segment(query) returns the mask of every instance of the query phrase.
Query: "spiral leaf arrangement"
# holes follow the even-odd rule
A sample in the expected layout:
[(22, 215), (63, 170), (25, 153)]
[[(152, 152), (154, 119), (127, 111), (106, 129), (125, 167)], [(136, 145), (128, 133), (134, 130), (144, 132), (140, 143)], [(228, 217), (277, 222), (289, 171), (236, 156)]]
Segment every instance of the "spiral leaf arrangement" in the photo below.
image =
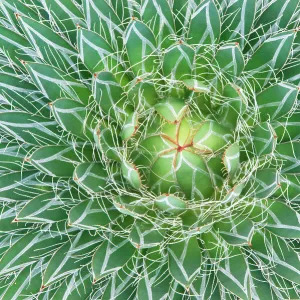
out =
[(203, 299), (300, 299), (299, 223), (300, 175), (300, 114), (299, 105), (300, 67), (299, 0), (85, 0), (0, 0), (0, 200), (0, 298), (5, 300), (18, 299), (68, 300), (99, 299)]

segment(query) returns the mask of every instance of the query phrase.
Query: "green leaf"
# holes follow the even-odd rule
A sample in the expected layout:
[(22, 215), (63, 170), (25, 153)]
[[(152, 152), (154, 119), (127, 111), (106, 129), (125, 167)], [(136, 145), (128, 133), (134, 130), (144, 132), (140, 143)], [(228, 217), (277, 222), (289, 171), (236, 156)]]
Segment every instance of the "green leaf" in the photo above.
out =
[(252, 246), (251, 248), (255, 256), (266, 266), (271, 266), (271, 270), (280, 276), (292, 282), (299, 284), (300, 282), (300, 263), (299, 258), (296, 252), (282, 239), (272, 234), (262, 230), (255, 233), (252, 239)]
[(2, 129), (10, 135), (15, 139), (21, 142), (24, 142), (35, 145), (52, 144), (58, 144), (62, 141), (62, 137), (57, 128), (57, 123), (53, 120), (30, 114), (21, 112), (6, 111), (8, 112), (0, 112), (0, 128)]
[(54, 283), (75, 272), (90, 262), (91, 258), (88, 254), (95, 249), (95, 247), (99, 245), (101, 239), (96, 237), (92, 235), (87, 231), (81, 231), (72, 239), (66, 242), (55, 252), (51, 258), (43, 275), (43, 286), (48, 286)]
[(270, 2), (261, 14), (256, 20), (254, 25), (255, 29), (249, 38), (249, 48), (254, 49), (258, 48), (266, 38), (272, 34), (277, 32), (281, 29), (285, 29), (288, 25), (294, 14), (299, 4), (299, 0), (288, 0), (283, 2), (277, 1)]
[(252, 137), (252, 145), (256, 155), (259, 156), (271, 154), (275, 150), (277, 139), (277, 138), (276, 134), (270, 123), (267, 122), (256, 125), (253, 129)]
[(18, 222), (41, 223), (45, 224), (46, 223), (50, 223), (55, 222), (66, 219), (67, 214), (66, 209), (63, 202), (58, 195), (53, 192), (42, 194), (34, 198), (27, 203), (17, 215), (16, 218)]
[(110, 299), (119, 300), (127, 299), (129, 300), (133, 300), (135, 295), (136, 290), (136, 286), (135, 286), (137, 278), (136, 270), (140, 267), (140, 257), (132, 257), (127, 263), (126, 265), (111, 275), (108, 284), (106, 285), (101, 299), (104, 300), (112, 300)]
[(79, 55), (81, 59), (85, 65), (91, 73), (95, 73), (100, 72), (105, 70), (113, 73), (116, 77), (119, 82), (121, 82), (124, 74), (122, 67), (120, 66), (121, 62), (120, 58), (118, 55), (104, 38), (92, 31), (81, 28), (79, 28), (78, 33), (77, 42), (79, 50)]
[(286, 83), (280, 83), (272, 86), (266, 89), (260, 93), (256, 96), (256, 102), (258, 106), (260, 114), (260, 118), (264, 123), (264, 121), (277, 119), (289, 113), (294, 106), (296, 101), (297, 101), (298, 89), (297, 87)]
[(103, 192), (105, 189), (107, 185), (108, 179), (108, 174), (106, 170), (105, 171), (105, 167), (102, 163), (98, 162), (90, 163), (92, 162), (86, 162), (80, 164), (74, 169), (73, 180), (80, 186), (85, 190), (90, 193), (96, 193)]
[(169, 268), (170, 272), (174, 279), (184, 286), (189, 287), (199, 272), (201, 267), (201, 251), (198, 245), (197, 238), (195, 237), (190, 237), (181, 242), (176, 243), (168, 245), (168, 254)]
[(83, 268), (73, 274), (64, 280), (61, 284), (56, 290), (53, 296), (52, 300), (59, 300), (63, 299), (68, 300), (81, 300), (86, 297), (87, 297), (92, 293), (93, 289), (92, 280), (92, 276), (89, 269), (87, 267), (83, 267)]
[[(195, 54), (194, 49), (190, 46), (180, 43), (170, 47), (164, 51), (163, 61), (162, 65), (162, 69), (164, 76), (165, 76), (172, 81), (175, 80), (182, 80), (191, 78)], [(176, 64), (173, 63), (176, 62)]]
[(22, 59), (24, 61), (31, 61), (34, 59), (30, 56), (33, 55), (33, 51), (30, 49), (30, 44), (26, 38), (14, 31), (3, 26), (0, 26), (0, 47), (6, 57), (10, 58), (12, 61), (14, 63), (19, 67), (23, 68), (23, 64), (21, 63)]
[(188, 107), (183, 99), (172, 98), (168, 98), (162, 100), (154, 106), (156, 110), (166, 121), (170, 122), (175, 123), (181, 120), (186, 112), (186, 111)]
[(123, 214), (135, 217), (140, 217), (143, 215), (145, 215), (148, 210), (147, 206), (147, 202), (146, 204), (142, 202), (140, 197), (134, 196), (125, 195), (121, 195), (114, 198), (114, 206)]
[(165, 212), (170, 213), (175, 215), (183, 213), (186, 209), (187, 205), (185, 201), (175, 196), (167, 194), (164, 194), (155, 199), (155, 206), (160, 210), (163, 212)]
[(155, 64), (156, 56), (155, 58), (157, 48), (156, 41), (152, 31), (145, 24), (137, 20), (133, 20), (126, 29), (124, 41), (127, 51), (130, 65), (133, 72), (136, 76), (140, 76), (146, 73), (149, 73), (155, 71), (156, 63)]
[(160, 244), (164, 240), (164, 236), (166, 232), (166, 231), (165, 227), (163, 223), (159, 221), (154, 223), (154, 222), (147, 221), (141, 220), (136, 220), (134, 226), (133, 226), (129, 236), (129, 239), (133, 245), (137, 248), (141, 249), (146, 248), (151, 248), (156, 246)]
[(222, 21), (221, 40), (224, 41), (232, 41), (239, 42), (241, 49), (243, 49), (245, 45), (248, 41), (248, 36), (252, 27), (255, 16), (256, 8), (256, 0), (239, 0), (237, 1), (230, 1), (226, 9), (226, 18)]
[(27, 154), (31, 149), (31, 147), (25, 144), (24, 145), (20, 145), (16, 143), (4, 143), (4, 142), (0, 144), (0, 173), (6, 173), (23, 170), (27, 170), (31, 169), (30, 165), (26, 163), (25, 158)]
[(214, 223), (213, 227), (228, 244), (233, 245), (247, 245), (250, 243), (254, 229), (252, 222), (244, 216), (238, 215), (234, 215), (234, 216), (222, 218), (222, 220), (218, 222)]
[(276, 121), (272, 123), (273, 128), (275, 129), (279, 144), (280, 143), (287, 142), (291, 140), (296, 140), (300, 138), (299, 129), (298, 131), (300, 124), (300, 114), (296, 112), (290, 116), (280, 118)]
[(84, 16), (80, 8), (71, 0), (43, 0), (42, 3), (49, 15), (51, 21), (56, 24), (59, 30), (63, 34), (74, 44), (76, 43), (76, 29), (78, 25), (85, 25), (84, 20)]
[(137, 130), (139, 125), (138, 122), (138, 115), (135, 111), (134, 113), (129, 114), (129, 116), (127, 117), (125, 122), (122, 128), (120, 135), (123, 141), (125, 140), (125, 141), (129, 139), (134, 136)]
[(245, 214), (256, 223), (264, 223), (266, 229), (267, 229), (274, 234), (279, 236), (283, 238), (299, 238), (300, 234), (300, 224), (299, 226), (300, 215), (298, 212), (284, 202), (267, 199), (263, 200), (255, 203), (255, 206), (248, 207), (250, 211)]
[(194, 137), (193, 142), (194, 147), (198, 149), (202, 152), (207, 153), (216, 152), (227, 145), (232, 139), (231, 131), (229, 129), (225, 128), (220, 124), (216, 122), (212, 121), (203, 122)]
[(94, 131), (94, 140), (98, 148), (101, 152), (106, 157), (111, 160), (120, 161), (121, 159), (121, 149), (122, 142), (119, 136), (119, 132), (117, 127), (113, 124), (105, 124), (104, 122), (100, 122), (96, 127)]
[(88, 29), (94, 31), (99, 34), (108, 41), (108, 43), (116, 50), (122, 50), (122, 42), (123, 26), (119, 18), (111, 6), (105, 1), (84, 0), (82, 1), (83, 9)]
[(242, 89), (237, 86), (232, 84), (229, 84), (224, 87), (222, 94), (222, 101), (217, 114), (217, 119), (220, 123), (225, 125), (230, 128), (235, 129), (237, 125), (238, 120), (241, 119), (247, 107), (246, 97), (245, 97)]
[(44, 25), (40, 22), (38, 22), (30, 18), (23, 16), (19, 16), (18, 20), (27, 38), (36, 52), (39, 58), (49, 64), (67, 73), (72, 69), (72, 73), (76, 73), (76, 58), (77, 54), (74, 48), (63, 38), (55, 32), (49, 27)]
[(300, 197), (300, 176), (296, 174), (282, 174), (280, 180), (281, 188), (276, 191), (275, 196), (277, 196), (280, 198), (289, 200), (289, 202), (298, 201)]
[(93, 274), (94, 280), (98, 280), (109, 274), (117, 271), (121, 269), (129, 260), (133, 255), (136, 249), (132, 245), (128, 239), (122, 237), (114, 236), (110, 235), (109, 239), (104, 241), (96, 250), (92, 260), (92, 264)]
[(121, 168), (123, 176), (132, 187), (136, 189), (140, 189), (142, 185), (141, 177), (140, 176), (139, 171), (134, 164), (124, 161), (123, 161), (121, 165)]
[(220, 47), (217, 52), (215, 57), (215, 61), (217, 65), (217, 66), (224, 75), (229, 79), (237, 77), (242, 73), (245, 64), (243, 55), (237, 43), (229, 43), (231, 44), (226, 44)]
[(37, 173), (36, 169), (32, 171), (25, 171), (21, 172), (19, 171), (1, 175), (0, 178), (0, 199), (3, 201), (22, 200), (26, 200), (26, 196), (19, 193), (23, 190), (22, 189), (23, 186), (31, 181), (36, 178)]
[(93, 142), (93, 131), (95, 119), (94, 113), (92, 112), (81, 103), (73, 100), (67, 99), (59, 99), (53, 102), (51, 106), (53, 114), (58, 124), (65, 130), (85, 140), (87, 139)]
[[(153, 33), (156, 39), (159, 48), (166, 48), (172, 44), (170, 37), (175, 34), (175, 27), (174, 20), (172, 12), (170, 5), (172, 5), (166, 0), (159, 0), (161, 1), (153, 0), (149, 0), (151, 1), (146, 1), (142, 3), (141, 9), (141, 13), (142, 19), (145, 24), (149, 24), (149, 26)], [(157, 17), (153, 18), (154, 14)]]
[(295, 141), (291, 142), (283, 143), (276, 146), (276, 157), (280, 160), (282, 161), (282, 167), (281, 172), (283, 173), (287, 173), (300, 174), (300, 143)]
[(240, 167), (240, 150), (239, 143), (237, 142), (235, 142), (226, 149), (225, 151), (222, 159), (225, 167), (228, 173), (230, 178), (232, 179), (239, 169)]
[(177, 158), (175, 164), (176, 176), (178, 183), (185, 195), (187, 199), (192, 200), (199, 199), (203, 200), (208, 198), (212, 196), (214, 189), (212, 184), (212, 180), (204, 160), (201, 156), (191, 152), (187, 151), (182, 151), (177, 154)]
[(90, 147), (76, 148), (74, 150), (73, 146), (45, 146), (35, 151), (30, 157), (30, 161), (37, 169), (50, 176), (57, 177), (63, 177), (68, 178), (72, 176), (76, 165), (84, 161), (90, 161), (93, 156), (93, 149), (89, 148)]
[[(149, 300), (154, 299), (163, 299), (167, 297), (171, 297), (171, 293), (174, 286), (172, 283), (172, 278), (169, 273), (168, 269), (168, 265), (167, 258), (163, 255), (158, 247), (156, 247), (147, 251), (146, 255), (143, 259), (143, 274), (142, 278), (138, 281), (137, 293), (138, 299), (145, 299)], [(171, 299), (175, 299), (176, 295)], [(177, 297), (181, 297), (179, 294)]]
[(111, 202), (105, 198), (101, 198), (101, 200), (99, 199), (88, 200), (82, 201), (73, 207), (69, 212), (68, 221), (69, 219), (69, 225), (83, 229), (90, 230), (96, 230), (102, 226), (105, 226), (109, 224), (118, 217), (121, 215)]
[(243, 190), (243, 195), (245, 192), (248, 197), (253, 197), (258, 198), (260, 199), (269, 197), (273, 195), (275, 191), (279, 188), (279, 175), (277, 170), (273, 169), (258, 169), (256, 172), (251, 175), (249, 182), (248, 182)]
[(219, 39), (221, 27), (220, 17), (217, 9), (213, 1), (209, 0), (205, 0), (198, 6), (192, 14), (190, 24), (188, 36), (189, 36), (188, 43), (191, 44), (196, 45), (213, 44)]
[(86, 105), (89, 101), (91, 94), (90, 90), (81, 82), (76, 80), (71, 76), (59, 69), (55, 67), (49, 65), (37, 63), (26, 63), (25, 66), (30, 76), (36, 85), (39, 89), (49, 100), (54, 101), (60, 98), (70, 98), (75, 100)]
[(251, 85), (251, 89), (258, 91), (262, 89), (270, 80), (274, 75), (274, 74), (278, 73), (285, 63), (289, 55), (291, 49), (295, 34), (292, 30), (276, 34), (265, 41), (254, 53), (248, 61), (244, 69), (244, 73), (248, 78)]
[(39, 20), (39, 17), (36, 11), (32, 9), (27, 5), (18, 0), (12, 0), (10, 1), (1, 1), (0, 6), (3, 13), (9, 22), (13, 27), (17, 32), (18, 30), (21, 34), (22, 32), (20, 25), (19, 27), (18, 19), (19, 15), (26, 16), (33, 18), (35, 20)]
[(122, 88), (116, 79), (114, 75), (110, 72), (103, 71), (94, 77), (93, 84), (93, 94), (96, 101), (99, 105), (102, 111), (103, 116), (108, 116), (117, 121), (124, 120), (124, 118), (128, 116), (128, 113), (132, 111), (129, 106), (125, 103), (127, 99)]
[(182, 81), (187, 88), (188, 89), (193, 91), (197, 93), (206, 93), (210, 92), (210, 88), (206, 85), (199, 81), (195, 79), (184, 79)]
[(240, 298), (244, 300), (249, 300), (248, 291), (250, 275), (249, 269), (245, 260), (244, 255), (240, 248), (238, 247), (229, 246), (222, 240), (213, 232), (201, 234), (201, 238), (204, 242), (204, 246), (212, 260), (215, 262), (217, 270), (216, 274), (219, 281), (226, 289)]
[(43, 98), (42, 96), (35, 86), (22, 78), (15, 75), (11, 75), (7, 73), (1, 72), (0, 77), (0, 81), (1, 93), (3, 100), (11, 105), (13, 109), (18, 109), (26, 112), (44, 116), (49, 117), (50, 110), (46, 105), (47, 99)]
[[(147, 185), (152, 188), (150, 189), (159, 193), (171, 193), (176, 191), (176, 185), (175, 170), (173, 162), (177, 155), (176, 151), (172, 151), (164, 155), (163, 154), (159, 156), (151, 167), (151, 171), (149, 175)], [(153, 146), (155, 149), (155, 144)]]
[(41, 271), (45, 270), (45, 266), (42, 261), (41, 261), (31, 266), (24, 267), (20, 272), (17, 272), (12, 280), (7, 285), (3, 294), (0, 293), (2, 300), (7, 300), (18, 299), (24, 298), (24, 295), (33, 295), (39, 292), (42, 285)]
[(39, 257), (44, 257), (60, 246), (59, 245), (67, 240), (67, 237), (60, 232), (51, 232), (47, 231), (32, 231), (24, 235), (9, 248), (2, 257), (0, 263), (0, 273), (1, 275), (9, 273), (14, 271), (19, 270), (39, 260)]

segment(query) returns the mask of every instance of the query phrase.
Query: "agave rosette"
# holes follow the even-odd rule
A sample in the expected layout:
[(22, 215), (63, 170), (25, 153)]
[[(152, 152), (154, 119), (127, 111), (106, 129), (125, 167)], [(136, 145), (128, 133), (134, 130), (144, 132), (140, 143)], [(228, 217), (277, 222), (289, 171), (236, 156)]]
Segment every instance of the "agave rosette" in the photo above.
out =
[(0, 194), (1, 204), (0, 227), (0, 299), (288, 299), (298, 299), (300, 280), (299, 241), (300, 236), (299, 211), (300, 187), (299, 100), (299, 0), (276, 1), (124, 0), (5, 0), (0, 2), (1, 15), (0, 38), (1, 60), (0, 85), (1, 89), (0, 126)]

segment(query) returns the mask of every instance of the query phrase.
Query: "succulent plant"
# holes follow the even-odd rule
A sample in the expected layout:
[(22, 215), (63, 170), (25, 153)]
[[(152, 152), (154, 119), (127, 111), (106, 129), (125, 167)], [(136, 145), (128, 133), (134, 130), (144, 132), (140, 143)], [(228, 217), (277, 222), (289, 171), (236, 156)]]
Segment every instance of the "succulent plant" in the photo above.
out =
[(0, 298), (4, 300), (19, 299), (67, 300), (98, 299), (300, 299), (300, 211), (300, 116), (299, 103), (300, 67), (299, 0), (89, 0), (0, 0), (0, 96)]

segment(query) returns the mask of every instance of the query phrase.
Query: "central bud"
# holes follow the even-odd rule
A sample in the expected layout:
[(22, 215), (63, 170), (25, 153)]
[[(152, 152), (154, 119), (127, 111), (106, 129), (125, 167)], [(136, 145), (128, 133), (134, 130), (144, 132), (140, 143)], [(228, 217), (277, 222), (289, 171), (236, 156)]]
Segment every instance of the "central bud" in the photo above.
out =
[[(150, 121), (143, 129), (143, 137), (137, 138), (138, 142), (134, 150), (129, 154), (129, 158), (132, 163), (123, 167), (123, 176), (130, 181), (133, 187), (138, 188), (142, 185), (146, 186), (148, 190), (159, 196), (163, 194), (176, 194), (187, 200), (202, 200), (210, 198), (213, 194), (216, 188), (222, 180), (222, 156), (220, 150), (226, 146), (231, 141), (232, 137), (228, 129), (224, 129), (220, 124), (212, 120), (205, 120), (198, 111), (192, 108), (183, 99), (171, 98), (159, 101), (155, 106), (155, 110), (150, 117)], [(135, 183), (132, 181), (135, 176)], [(139, 179), (140, 184), (136, 182)]]

